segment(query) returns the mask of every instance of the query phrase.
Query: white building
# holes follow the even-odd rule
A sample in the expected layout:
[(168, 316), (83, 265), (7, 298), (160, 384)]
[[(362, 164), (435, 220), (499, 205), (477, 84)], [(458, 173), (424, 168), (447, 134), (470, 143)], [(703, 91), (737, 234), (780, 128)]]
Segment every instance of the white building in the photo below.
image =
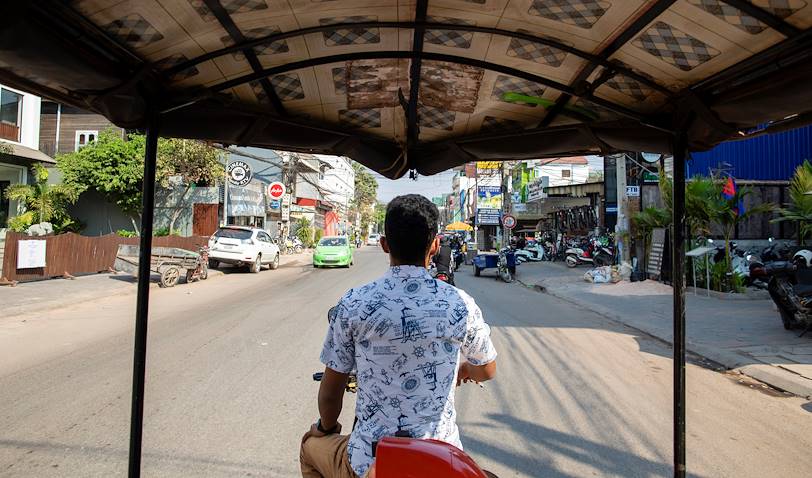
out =
[(41, 98), (0, 84), (0, 232), (6, 227), (8, 218), (21, 212), (21, 206), (5, 197), (5, 190), (11, 185), (21, 183), (25, 184), (33, 181), (31, 168), (36, 162), (47, 165), (56, 163), (53, 159), (39, 151), (40, 133), (40, 118)]
[(354, 192), (355, 173), (350, 160), (344, 157), (321, 155), (317, 155), (318, 158), (329, 166), (323, 170), (319, 177), (319, 185), (324, 195), (324, 199), (331, 204), (342, 220), (346, 220), (350, 202), (354, 196)]
[(589, 164), (587, 159), (582, 156), (553, 158), (536, 160), (528, 162), (536, 171), (535, 178), (549, 177), (549, 187), (586, 183), (589, 175)]

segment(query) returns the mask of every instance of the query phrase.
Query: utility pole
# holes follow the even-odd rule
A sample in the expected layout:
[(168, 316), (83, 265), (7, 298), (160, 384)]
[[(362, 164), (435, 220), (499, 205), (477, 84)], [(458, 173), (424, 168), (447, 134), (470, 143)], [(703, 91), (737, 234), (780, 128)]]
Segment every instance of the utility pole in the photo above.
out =
[[(507, 161), (502, 161), (501, 166), (501, 179), (500, 183), (502, 195), (502, 217), (503, 217), (511, 212), (511, 199), (509, 196), (509, 182), (508, 180), (510, 176), (507, 166)], [(501, 247), (506, 247), (509, 243), (509, 235), (510, 231), (502, 225), (500, 223), (500, 227), (502, 231), (502, 242)]]
[(629, 202), (626, 193), (627, 177), (626, 168), (626, 154), (621, 154), (617, 156), (616, 163), (617, 202), (618, 205), (615, 241), (619, 247), (621, 252), (621, 261), (626, 262), (630, 262), (630, 256), (629, 245), (623, 238), (629, 230)]
[(228, 207), (229, 179), (228, 170), (228, 156), (226, 156), (224, 167), (224, 189), (223, 210), (223, 214), (222, 225), (225, 226), (229, 223), (227, 221), (228, 215), (227, 211)]

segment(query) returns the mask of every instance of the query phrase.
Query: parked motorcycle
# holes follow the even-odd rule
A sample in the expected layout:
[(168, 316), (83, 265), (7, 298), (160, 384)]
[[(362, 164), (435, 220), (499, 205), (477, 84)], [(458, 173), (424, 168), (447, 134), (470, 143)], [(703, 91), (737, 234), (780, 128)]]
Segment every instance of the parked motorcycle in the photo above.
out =
[(812, 272), (809, 268), (812, 257), (812, 252), (805, 250), (796, 252), (792, 262), (784, 261), (776, 261), (765, 264), (763, 273), (770, 278), (767, 289), (779, 311), (784, 328), (788, 330), (803, 328), (802, 336), (812, 328)]
[(565, 251), (566, 257), (565, 261), (568, 267), (573, 268), (583, 264), (589, 264), (598, 267), (610, 265), (613, 263), (614, 251), (608, 246), (601, 245), (594, 237), (587, 244), (586, 248), (582, 247), (570, 247)]
[(545, 249), (539, 244), (534, 242), (534, 243), (528, 245), (523, 249), (516, 249), (515, 252), (517, 263), (530, 262), (538, 262), (547, 260)]

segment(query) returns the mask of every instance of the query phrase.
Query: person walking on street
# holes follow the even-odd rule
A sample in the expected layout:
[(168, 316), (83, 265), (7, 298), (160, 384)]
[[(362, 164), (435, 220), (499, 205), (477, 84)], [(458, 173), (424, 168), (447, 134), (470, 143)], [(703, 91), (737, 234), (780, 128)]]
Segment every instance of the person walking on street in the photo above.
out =
[[(353, 478), (374, 476), (374, 446), (380, 438), (395, 435), (437, 439), (462, 448), (456, 420), (455, 389), (461, 382), (490, 380), (495, 376), (497, 354), (490, 337), (490, 331), (477, 304), (468, 294), (429, 275), (427, 266), (439, 248), (436, 232), (439, 214), (435, 205), (423, 196), (411, 194), (394, 198), (387, 207), (382, 249), (389, 254), (390, 268), (380, 279), (348, 291), (328, 313), (329, 326), (321, 355), (325, 369), (318, 395), (319, 418), (302, 438), (300, 453), (301, 474), (305, 478)], [(357, 371), (356, 425), (349, 435), (342, 435), (338, 421), (345, 387), (351, 371)]]

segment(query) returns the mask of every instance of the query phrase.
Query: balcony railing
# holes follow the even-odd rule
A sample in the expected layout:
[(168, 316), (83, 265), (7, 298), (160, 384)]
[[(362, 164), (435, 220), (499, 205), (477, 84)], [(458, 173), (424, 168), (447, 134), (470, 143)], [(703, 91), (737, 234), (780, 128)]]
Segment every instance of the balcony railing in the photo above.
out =
[(18, 126), (14, 125), (8, 123), (0, 122), (0, 138), (16, 142), (19, 142), (20, 138), (20, 129)]

